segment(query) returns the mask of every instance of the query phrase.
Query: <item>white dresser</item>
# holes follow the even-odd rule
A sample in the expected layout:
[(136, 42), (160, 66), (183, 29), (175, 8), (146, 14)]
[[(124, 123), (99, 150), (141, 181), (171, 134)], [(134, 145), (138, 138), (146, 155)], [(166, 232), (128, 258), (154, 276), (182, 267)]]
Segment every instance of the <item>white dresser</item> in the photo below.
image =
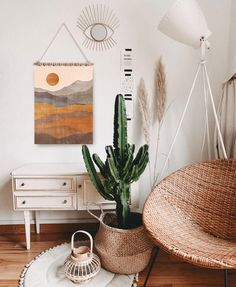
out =
[[(93, 186), (83, 166), (79, 164), (65, 163), (49, 163), (45, 164), (41, 163), (28, 164), (14, 170), (11, 172), (12, 180), (13, 204), (15, 211), (24, 211), (26, 240), (26, 245), (27, 249), (30, 249), (30, 211), (35, 211), (36, 228), (36, 232), (40, 233), (40, 210), (86, 210), (87, 203), (104, 203), (106, 209), (111, 209), (115, 207), (114, 203), (106, 200), (102, 198)], [(131, 193), (131, 202), (132, 208), (138, 208), (138, 186), (133, 183)]]

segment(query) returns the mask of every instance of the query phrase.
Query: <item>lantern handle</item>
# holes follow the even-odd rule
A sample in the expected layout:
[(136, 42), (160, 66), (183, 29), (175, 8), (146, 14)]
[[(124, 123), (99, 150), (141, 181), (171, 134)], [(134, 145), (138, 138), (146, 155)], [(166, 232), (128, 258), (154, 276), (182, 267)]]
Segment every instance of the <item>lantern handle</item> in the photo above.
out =
[(83, 230), (79, 230), (75, 232), (74, 232), (71, 238), (71, 249), (74, 250), (74, 238), (77, 233), (81, 233), (85, 234), (89, 237), (90, 243), (90, 253), (93, 253), (93, 239), (90, 233), (87, 232)]

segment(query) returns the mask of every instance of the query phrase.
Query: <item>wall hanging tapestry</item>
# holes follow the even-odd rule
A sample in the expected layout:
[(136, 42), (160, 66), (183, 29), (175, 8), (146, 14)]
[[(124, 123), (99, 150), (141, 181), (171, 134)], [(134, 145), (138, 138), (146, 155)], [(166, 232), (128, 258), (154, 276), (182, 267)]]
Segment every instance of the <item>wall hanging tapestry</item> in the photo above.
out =
[[(86, 57), (87, 63), (83, 64), (79, 63), (46, 63), (38, 62), (34, 64), (35, 76), (34, 80), (35, 102), (35, 144), (81, 144), (93, 142), (93, 65), (88, 62)], [(49, 46), (40, 60), (41, 60), (60, 31), (62, 27), (65, 27), (75, 41), (73, 37), (65, 24), (62, 24)]]

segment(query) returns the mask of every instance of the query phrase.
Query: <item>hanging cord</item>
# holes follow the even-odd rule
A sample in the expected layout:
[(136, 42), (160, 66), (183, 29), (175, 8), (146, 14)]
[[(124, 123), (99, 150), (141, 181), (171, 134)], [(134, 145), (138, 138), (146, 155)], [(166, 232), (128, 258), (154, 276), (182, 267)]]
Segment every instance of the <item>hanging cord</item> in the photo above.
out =
[(91, 64), (90, 62), (84, 53), (76, 40), (66, 24), (64, 23), (61, 24), (61, 25), (54, 36), (46, 49), (41, 57), (37, 63), (37, 64), (41, 62), (43, 58), (48, 51), (52, 44), (55, 40), (58, 35), (62, 29), (64, 27), (74, 42), (77, 47), (84, 58), (86, 60), (87, 64)]

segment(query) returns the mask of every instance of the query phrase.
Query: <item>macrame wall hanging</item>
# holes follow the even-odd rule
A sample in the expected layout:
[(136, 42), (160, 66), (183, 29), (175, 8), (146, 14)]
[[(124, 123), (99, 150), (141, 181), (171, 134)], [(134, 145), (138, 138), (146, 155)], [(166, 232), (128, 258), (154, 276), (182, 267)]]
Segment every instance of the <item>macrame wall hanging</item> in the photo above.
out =
[[(93, 141), (93, 64), (91, 64), (83, 52), (67, 26), (63, 23), (58, 30), (49, 45), (46, 49), (39, 61), (34, 64), (35, 117), (35, 144), (91, 144)], [(69, 34), (86, 61), (85, 63), (50, 63), (42, 62), (43, 58), (63, 27)]]
[[(236, 75), (235, 75), (223, 84), (222, 93), (219, 103), (218, 110), (218, 114), (219, 122), (228, 158), (236, 158)], [(215, 152), (216, 158), (224, 158), (223, 153), (221, 148), (217, 131), (215, 131)]]
[(119, 21), (115, 13), (107, 6), (103, 4), (98, 4), (96, 5), (91, 5), (86, 7), (82, 10), (77, 22), (77, 27), (82, 31), (85, 38), (83, 45), (87, 48), (93, 50), (100, 51), (110, 49), (117, 44), (114, 38), (115, 31), (119, 26)]

